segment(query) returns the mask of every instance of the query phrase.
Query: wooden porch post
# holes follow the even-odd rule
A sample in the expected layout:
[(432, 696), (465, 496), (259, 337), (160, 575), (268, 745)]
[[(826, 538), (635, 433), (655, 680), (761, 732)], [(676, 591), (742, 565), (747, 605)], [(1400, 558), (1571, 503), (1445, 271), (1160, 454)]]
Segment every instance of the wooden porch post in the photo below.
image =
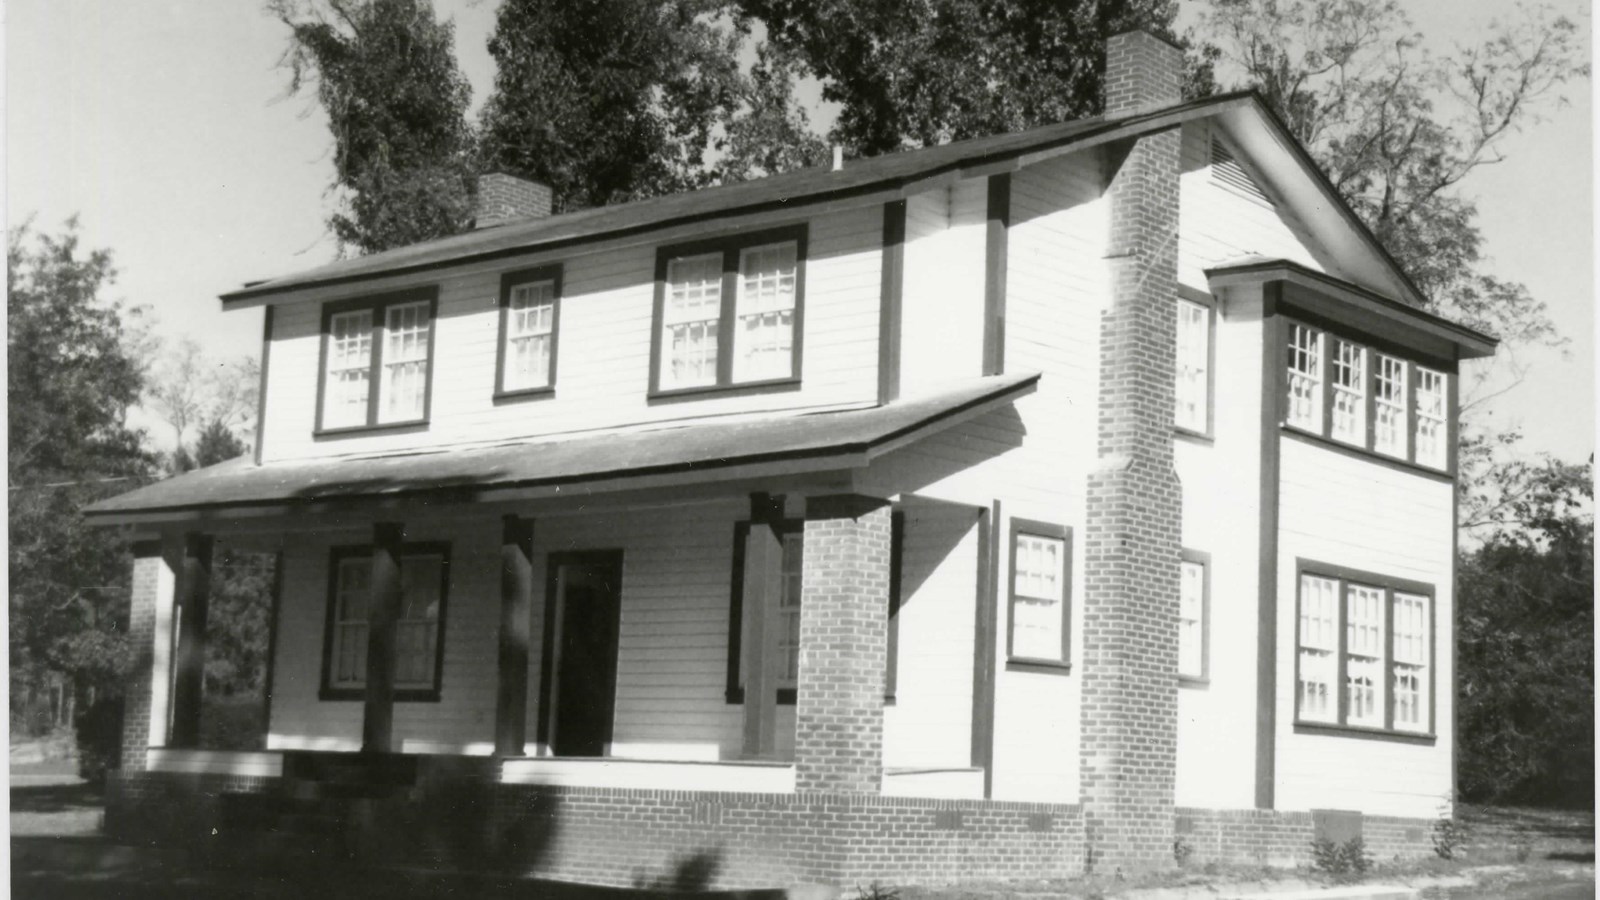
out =
[(188, 532), (184, 537), (184, 549), (179, 576), (179, 622), (169, 746), (180, 748), (198, 747), (205, 657), (205, 641), (213, 545), (213, 536)]
[(782, 546), (780, 533), (784, 514), (784, 498), (757, 492), (750, 495), (750, 524), (745, 541), (741, 607), (745, 624), (743, 640), (744, 678), (743, 706), (744, 710), (743, 755), (747, 758), (773, 758), (776, 754), (776, 696), (779, 677), (777, 654), (768, 651), (776, 647), (780, 623), (776, 608), (782, 589)]
[(519, 756), (523, 754), (526, 737), (526, 710), (531, 607), (533, 588), (532, 568), (534, 520), (506, 514), (503, 521), (500, 621), (498, 648), (498, 679), (495, 728), (495, 754), (501, 756)]
[(364, 752), (383, 753), (392, 751), (396, 631), (401, 612), (400, 562), (403, 527), (400, 523), (375, 523), (374, 530), (370, 592), (368, 648), (362, 748)]

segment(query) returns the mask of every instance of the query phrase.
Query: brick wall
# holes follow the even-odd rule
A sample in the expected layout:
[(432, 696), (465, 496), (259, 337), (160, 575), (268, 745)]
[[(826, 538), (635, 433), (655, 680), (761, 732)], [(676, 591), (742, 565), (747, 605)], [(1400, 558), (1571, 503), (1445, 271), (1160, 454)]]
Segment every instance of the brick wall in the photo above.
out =
[(883, 703), (887, 645), (886, 627), (890, 561), (891, 510), (883, 500), (852, 495), (808, 497), (803, 548), (800, 648), (795, 736), (796, 790), (806, 792), (879, 794), (882, 782)]
[(150, 735), (152, 654), (160, 576), (164, 563), (159, 540), (135, 543), (130, 605), (128, 644), (131, 654), (125, 676), (121, 768), (126, 771), (143, 770)]
[[(1312, 842), (1316, 834), (1316, 813), (1267, 810), (1216, 810), (1181, 808), (1176, 810), (1175, 839), (1190, 848), (1192, 863), (1214, 862), (1281, 867), (1310, 865)], [(1377, 862), (1433, 856), (1430, 821), (1392, 817), (1361, 816), (1360, 831), (1368, 851)]]
[(550, 186), (501, 173), (492, 173), (479, 176), (476, 203), (476, 227), (483, 227), (517, 219), (546, 217), (552, 212), (552, 194)]
[[(1173, 464), (1172, 437), (1180, 135), (1171, 131), (1150, 135), (1113, 154), (1108, 194), (1111, 210), (1112, 303), (1102, 317), (1098, 407), (1098, 467), (1089, 475), (1086, 509), (1080, 776), (1090, 867), (1098, 871), (1171, 864), (1177, 721), (1177, 606), (1182, 496)], [(1145, 34), (1120, 35), (1108, 45), (1108, 104), (1177, 101), (1173, 72), (1181, 68), (1181, 53)]]

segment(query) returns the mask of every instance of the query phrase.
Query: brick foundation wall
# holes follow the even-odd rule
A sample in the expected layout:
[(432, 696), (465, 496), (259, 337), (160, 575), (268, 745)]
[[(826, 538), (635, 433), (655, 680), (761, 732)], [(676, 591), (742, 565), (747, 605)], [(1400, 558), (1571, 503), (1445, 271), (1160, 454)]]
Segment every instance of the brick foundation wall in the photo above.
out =
[(887, 613), (891, 543), (891, 508), (882, 500), (853, 495), (808, 497), (803, 547), (800, 649), (795, 734), (796, 792), (879, 794), (882, 782), (883, 701), (887, 655)]
[(107, 773), (105, 832), (119, 842), (147, 846), (191, 846), (209, 834), (219, 820), (220, 797), (225, 794), (252, 794), (276, 791), (281, 787), (281, 779), (267, 777), (134, 771), (126, 769)]
[[(1102, 317), (1098, 409), (1098, 465), (1088, 478), (1086, 505), (1080, 776), (1090, 868), (1096, 871), (1171, 865), (1177, 729), (1178, 588), (1182, 493), (1173, 465), (1175, 318), (1180, 134), (1170, 131), (1142, 137), (1124, 150), (1113, 150), (1107, 195), (1111, 208), (1111, 305)], [(1108, 111), (1134, 103), (1175, 102), (1181, 53), (1147, 34), (1119, 35), (1108, 44)]]
[(120, 766), (125, 771), (138, 771), (144, 768), (150, 732), (152, 658), (158, 589), (164, 561), (159, 540), (135, 543), (131, 591), (128, 642), (131, 654), (125, 674), (123, 718)]
[[(1193, 863), (1215, 862), (1280, 867), (1311, 865), (1312, 842), (1317, 833), (1315, 813), (1266, 810), (1217, 810), (1181, 808), (1176, 811), (1175, 839), (1190, 848)], [(1431, 821), (1396, 817), (1362, 816), (1360, 820), (1361, 835), (1369, 853), (1379, 862), (1432, 857)]]

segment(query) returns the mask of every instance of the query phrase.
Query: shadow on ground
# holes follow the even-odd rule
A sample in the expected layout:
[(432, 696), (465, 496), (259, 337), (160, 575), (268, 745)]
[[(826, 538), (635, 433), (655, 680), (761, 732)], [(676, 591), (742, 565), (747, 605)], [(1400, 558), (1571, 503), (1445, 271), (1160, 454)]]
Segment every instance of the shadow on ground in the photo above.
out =
[(104, 808), (104, 790), (86, 783), (81, 782), (74, 784), (58, 784), (13, 786), (10, 791), (11, 813), (53, 813), (89, 810), (98, 811)]

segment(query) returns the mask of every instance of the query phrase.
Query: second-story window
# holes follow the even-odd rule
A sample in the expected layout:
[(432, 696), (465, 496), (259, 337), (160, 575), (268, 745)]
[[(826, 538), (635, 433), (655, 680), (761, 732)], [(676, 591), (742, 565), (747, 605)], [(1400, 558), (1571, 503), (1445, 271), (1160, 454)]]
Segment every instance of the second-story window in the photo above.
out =
[(329, 305), (324, 314), (322, 382), (318, 428), (323, 431), (425, 422), (428, 412), (435, 299), (432, 289)]
[(1443, 373), (1418, 366), (1416, 370), (1416, 427), (1415, 440), (1416, 462), (1437, 468), (1443, 468), (1446, 464), (1447, 407), (1445, 377)]
[(804, 227), (662, 250), (658, 266), (658, 290), (652, 392), (787, 381), (799, 376), (805, 232)]
[(500, 293), (501, 316), (497, 396), (507, 396), (549, 392), (555, 385), (557, 334), (562, 271), (556, 266), (509, 273), (502, 277)]
[(1333, 382), (1332, 429), (1334, 438), (1351, 443), (1364, 444), (1366, 427), (1365, 386), (1365, 348), (1345, 340), (1333, 340), (1332, 368)]
[(1299, 324), (1290, 324), (1289, 331), (1287, 377), (1288, 407), (1288, 421), (1292, 424), (1304, 428), (1320, 431), (1322, 415), (1321, 380), (1322, 332)]
[(1406, 366), (1402, 360), (1378, 353), (1374, 385), (1375, 430), (1374, 448), (1377, 452), (1404, 459), (1407, 455), (1406, 414), (1405, 410), (1406, 386)]
[(1209, 431), (1209, 384), (1211, 312), (1208, 306), (1180, 298), (1177, 303), (1177, 344), (1175, 397), (1176, 401), (1175, 423), (1179, 428), (1203, 434)]

